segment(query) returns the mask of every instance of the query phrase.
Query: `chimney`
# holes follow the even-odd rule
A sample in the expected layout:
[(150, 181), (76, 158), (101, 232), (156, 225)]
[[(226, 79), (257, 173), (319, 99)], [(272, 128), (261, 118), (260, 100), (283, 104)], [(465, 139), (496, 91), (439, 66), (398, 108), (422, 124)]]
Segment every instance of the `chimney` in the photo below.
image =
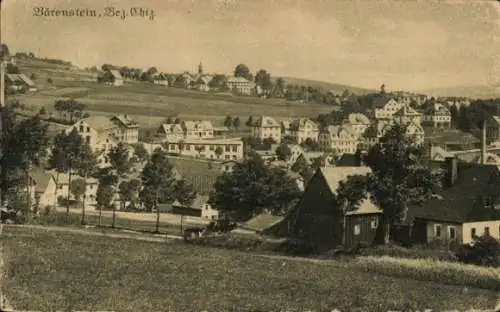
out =
[(456, 181), (457, 177), (457, 159), (454, 157), (446, 157), (445, 160), (446, 168), (445, 181), (445, 185), (449, 187), (454, 185)]
[(481, 163), (482, 165), (486, 164), (487, 151), (486, 148), (486, 121), (485, 119), (482, 123), (482, 129), (481, 148)]

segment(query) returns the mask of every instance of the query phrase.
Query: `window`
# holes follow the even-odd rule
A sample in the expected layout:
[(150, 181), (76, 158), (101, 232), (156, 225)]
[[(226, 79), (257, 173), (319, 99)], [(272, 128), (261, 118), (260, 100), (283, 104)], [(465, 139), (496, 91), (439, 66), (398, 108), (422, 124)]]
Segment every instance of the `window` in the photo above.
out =
[(489, 236), (490, 234), (490, 228), (489, 227), (485, 227), (484, 230), (484, 235), (485, 235)]
[(87, 127), (87, 131), (85, 132), (90, 132), (90, 127)]
[(475, 228), (471, 228), (471, 236), (472, 238), (476, 237), (476, 229)]
[(360, 225), (358, 224), (357, 223), (354, 227), (354, 235), (360, 235)]
[(452, 240), (456, 239), (456, 231), (455, 227), (450, 226), (449, 228), (448, 226), (449, 238)]
[(84, 126), (82, 125), (80, 125), (79, 130), (79, 132), (84, 132)]
[(225, 147), (225, 151), (227, 152), (231, 152), (230, 151), (231, 146), (230, 145), (226, 145)]
[(86, 141), (89, 145), (90, 143), (90, 138), (91, 140), (90, 136), (86, 136)]
[(371, 228), (374, 229), (378, 228), (378, 219), (377, 217), (373, 217), (371, 221)]
[(238, 148), (238, 145), (233, 145), (232, 147), (232, 151), (235, 152), (237, 152)]
[(215, 146), (214, 145), (210, 145), (209, 149), (210, 151), (214, 151), (215, 150)]
[(435, 224), (434, 227), (434, 233), (435, 237), (439, 237), (437, 238), (441, 237), (441, 225), (439, 224)]

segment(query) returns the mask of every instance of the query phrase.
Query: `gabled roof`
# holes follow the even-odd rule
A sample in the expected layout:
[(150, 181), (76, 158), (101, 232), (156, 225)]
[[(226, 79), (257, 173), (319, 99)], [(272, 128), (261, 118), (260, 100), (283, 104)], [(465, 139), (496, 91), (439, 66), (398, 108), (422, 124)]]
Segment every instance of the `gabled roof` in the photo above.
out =
[(491, 120), (495, 122), (499, 127), (500, 125), (500, 116), (491, 116)]
[(116, 120), (120, 122), (123, 126), (128, 127), (138, 127), (138, 124), (126, 114), (122, 115), (117, 115), (112, 117), (111, 120)]
[(350, 113), (346, 119), (346, 122), (352, 125), (369, 125), (371, 124), (369, 118), (365, 115), (361, 113)]
[(89, 125), (91, 128), (98, 132), (117, 127), (111, 120), (110, 118), (103, 116), (92, 116), (85, 118), (77, 122), (78, 123), (82, 121)]
[[(355, 167), (326, 167), (318, 169), (328, 186), (333, 195), (337, 195), (337, 189), (342, 181), (346, 181), (349, 176), (360, 175), (364, 175), (372, 172), (370, 168), (365, 166), (357, 166)], [(377, 213), (380, 213), (381, 211), (372, 201), (368, 195), (358, 206), (357, 210), (348, 212), (347, 214)]]
[(170, 133), (177, 134), (182, 134), (183, 132), (182, 128), (180, 124), (162, 124), (161, 127), (165, 133), (166, 134), (172, 134)]
[(396, 112), (395, 111), (394, 116), (419, 116), (422, 115), (410, 106), (408, 105), (404, 105), (403, 107)]
[[(487, 209), (483, 207), (480, 197), (489, 189), (500, 186), (499, 174), (500, 172), (497, 166), (491, 165), (481, 165), (466, 163), (457, 163), (457, 179), (453, 186), (444, 188), (438, 195), (428, 200), (421, 205), (416, 205), (409, 207), (407, 222), (411, 222), (415, 218), (420, 218), (440, 221), (457, 222), (457, 223), (478, 221), (495, 220), (500, 220), (500, 210)], [(444, 162), (441, 162), (441, 168), (445, 168)]]
[(230, 77), (227, 79), (227, 83), (247, 83), (250, 82), (246, 79), (242, 77)]
[(341, 132), (344, 131), (348, 132), (349, 134), (354, 136), (355, 134), (355, 133), (352, 128), (348, 125), (330, 125), (332, 126), (328, 126), (325, 130), (330, 136), (338, 137)]
[(239, 225), (240, 228), (248, 230), (255, 231), (259, 232), (271, 227), (282, 221), (284, 218), (284, 216), (277, 216), (266, 213), (262, 213), (247, 221)]
[(51, 174), (41, 168), (35, 167), (37, 168), (33, 168), (30, 174), (35, 184), (35, 192), (40, 193), (46, 192), (45, 191), (50, 181), (53, 178)]
[(123, 78), (119, 71), (117, 70), (112, 69), (112, 70), (109, 71), (114, 78), (117, 79), (123, 79)]
[(308, 118), (300, 118), (292, 121), (290, 125), (290, 128), (294, 130), (297, 130), (301, 128), (306, 127), (307, 124), (309, 124), (314, 128), (312, 129), (316, 129), (318, 128), (317, 124)]
[(280, 123), (283, 128), (287, 130), (289, 130), (291, 126), (292, 122), (293, 121), (287, 120), (282, 120)]
[(269, 127), (280, 127), (280, 125), (274, 118), (266, 116), (262, 116), (256, 121), (255, 126), (264, 128)]
[(444, 114), (451, 115), (451, 114), (450, 110), (440, 103), (433, 103), (424, 109), (424, 113), (427, 114), (433, 114), (440, 113)]
[[(209, 196), (203, 195), (196, 195), (195, 199), (193, 201), (188, 207), (188, 208), (202, 210), (205, 204), (207, 204), (208, 200), (209, 200)], [(177, 200), (175, 200), (172, 204), (172, 206), (177, 207), (187, 207), (183, 205)]]
[(26, 84), (31, 87), (35, 87), (36, 85), (33, 81), (24, 74), (22, 74), (22, 73), (17, 76)]
[(182, 122), (182, 126), (187, 130), (213, 130), (213, 127), (211, 122), (209, 121), (205, 121), (198, 120), (194, 121), (184, 121)]

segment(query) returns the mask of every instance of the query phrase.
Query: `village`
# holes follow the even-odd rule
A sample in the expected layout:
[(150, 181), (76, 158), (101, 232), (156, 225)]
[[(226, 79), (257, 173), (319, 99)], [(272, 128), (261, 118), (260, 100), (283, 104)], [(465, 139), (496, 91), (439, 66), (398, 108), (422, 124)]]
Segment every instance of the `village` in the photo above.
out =
[[(13, 29), (25, 29), (21, 22), (0, 40), (0, 311), (36, 310), (189, 311), (434, 311), (481, 309), (498, 306), (500, 283), (500, 90), (489, 78), (483, 57), (494, 55), (481, 32), (490, 29), (477, 20), (477, 33), (457, 27), (460, 10), (437, 2), (436, 6), (449, 11), (450, 19), (434, 15), (432, 5), (418, 15), (420, 8), (408, 2), (398, 6), (317, 2), (319, 6), (243, 3), (180, 3), (143, 5), (156, 18), (109, 21), (100, 15), (82, 31), (82, 42), (76, 42), (46, 22), (39, 28), (55, 32), (54, 43), (23, 42), (25, 35), (13, 36)], [(95, 39), (94, 31), (117, 37), (107, 43)], [(39, 16), (59, 26), (64, 17)], [(484, 52), (471, 57), (470, 45)], [(77, 29), (67, 23), (65, 27), (68, 34)], [(463, 38), (451, 31), (456, 26)]]

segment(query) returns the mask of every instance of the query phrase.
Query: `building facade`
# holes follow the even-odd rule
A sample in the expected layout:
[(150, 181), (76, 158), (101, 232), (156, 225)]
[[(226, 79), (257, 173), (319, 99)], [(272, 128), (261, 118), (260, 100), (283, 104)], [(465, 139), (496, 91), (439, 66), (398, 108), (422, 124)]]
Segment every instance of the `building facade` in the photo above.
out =
[(242, 77), (231, 77), (226, 80), (226, 85), (229, 90), (239, 94), (246, 95), (251, 95), (252, 91), (253, 87), (254, 89), (253, 83)]
[(262, 140), (268, 138), (273, 139), (276, 143), (280, 143), (282, 139), (281, 125), (273, 118), (265, 116), (261, 116), (254, 124), (252, 127), (252, 134), (251, 132), (252, 137)]
[(308, 139), (313, 140), (311, 141), (318, 142), (319, 128), (317, 124), (311, 120), (306, 118), (300, 118), (293, 121), (290, 126), (291, 134), (297, 144), (303, 143)]
[(450, 128), (452, 119), (450, 110), (442, 104), (438, 103), (431, 104), (431, 106), (424, 110), (424, 112), (422, 120), (422, 124), (426, 126), (430, 126), (436, 128)]
[(243, 149), (243, 141), (240, 139), (186, 139), (179, 142), (174, 142), (165, 144), (166, 151), (170, 153), (199, 158), (219, 160), (237, 160), (242, 159), (244, 154)]
[(324, 151), (334, 151), (339, 154), (350, 153), (355, 153), (357, 149), (360, 142), (360, 139), (350, 127), (343, 125), (338, 125), (336, 126), (329, 126), (320, 132), (318, 141), (320, 148)]

